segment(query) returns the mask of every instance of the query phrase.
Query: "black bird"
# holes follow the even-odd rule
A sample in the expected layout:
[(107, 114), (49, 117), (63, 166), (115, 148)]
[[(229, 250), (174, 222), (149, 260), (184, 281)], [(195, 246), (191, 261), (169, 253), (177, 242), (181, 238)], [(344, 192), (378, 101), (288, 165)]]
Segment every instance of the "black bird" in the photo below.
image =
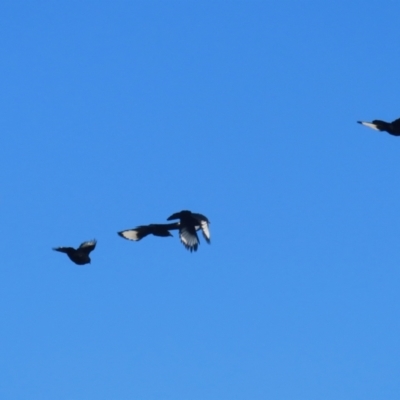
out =
[(167, 220), (179, 219), (179, 231), (180, 239), (185, 248), (191, 251), (197, 251), (200, 242), (196, 231), (201, 229), (204, 237), (208, 244), (210, 241), (209, 220), (204, 215), (192, 212), (187, 210), (183, 210), (170, 216)]
[(179, 229), (179, 223), (173, 223), (169, 224), (158, 224), (142, 225), (135, 228), (122, 231), (118, 232), (118, 235), (128, 240), (137, 241), (141, 240), (141, 239), (150, 234), (157, 236), (163, 237), (174, 236), (170, 232), (170, 230), (174, 230)]
[(67, 254), (70, 259), (75, 263), (79, 265), (83, 265), (92, 262), (88, 254), (95, 249), (97, 241), (93, 240), (84, 242), (80, 245), (78, 249), (75, 249), (71, 247), (61, 247), (53, 248), (53, 250)]
[(373, 120), (372, 123), (360, 121), (357, 121), (358, 123), (376, 130), (388, 132), (390, 134), (394, 136), (400, 136), (400, 118), (389, 123), (384, 121), (378, 120)]

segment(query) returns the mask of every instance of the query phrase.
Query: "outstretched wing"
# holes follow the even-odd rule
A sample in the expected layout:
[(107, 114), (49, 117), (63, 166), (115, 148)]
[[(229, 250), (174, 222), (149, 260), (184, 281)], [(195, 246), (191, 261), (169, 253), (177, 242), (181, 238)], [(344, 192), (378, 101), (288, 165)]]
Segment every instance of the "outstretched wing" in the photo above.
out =
[(199, 239), (197, 235), (195, 227), (193, 227), (186, 225), (182, 225), (179, 232), (180, 236), (180, 239), (185, 248), (191, 251), (197, 251), (199, 243)]
[(151, 233), (151, 228), (150, 230), (148, 226), (139, 226), (133, 229), (130, 229), (118, 232), (118, 235), (128, 240), (136, 241), (140, 240), (146, 236)]
[(150, 234), (157, 236), (164, 237), (173, 236), (169, 231), (179, 229), (179, 223), (172, 223), (170, 224), (154, 224), (139, 226), (133, 229), (126, 230), (118, 232), (118, 235), (128, 240), (137, 241), (141, 240), (141, 239)]
[(199, 222), (199, 227), (202, 231), (203, 236), (207, 242), (208, 243), (210, 243), (210, 237), (209, 222), (208, 218), (201, 214), (195, 213), (193, 213), (193, 217)]
[(174, 222), (176, 223), (164, 224), (150, 224), (149, 227), (151, 229), (151, 233), (156, 236), (164, 237), (173, 236), (170, 232), (170, 230), (176, 230), (180, 228), (180, 222)]
[(71, 252), (75, 251), (75, 249), (71, 247), (56, 247), (58, 248), (53, 248), (54, 251), (56, 251), (68, 254)]
[(171, 215), (171, 216), (167, 218), (168, 222), (170, 220), (178, 219), (182, 218), (181, 217), (182, 212), (178, 212)]
[(357, 121), (358, 123), (370, 128), (377, 130), (380, 130), (377, 126), (376, 124), (367, 122), (359, 121)]
[(202, 231), (203, 237), (205, 238), (206, 242), (210, 244), (210, 237), (209, 222), (207, 221), (202, 220), (200, 224), (200, 227)]
[(88, 254), (95, 249), (97, 242), (95, 239), (93, 240), (84, 242), (79, 246), (78, 250), (87, 254)]

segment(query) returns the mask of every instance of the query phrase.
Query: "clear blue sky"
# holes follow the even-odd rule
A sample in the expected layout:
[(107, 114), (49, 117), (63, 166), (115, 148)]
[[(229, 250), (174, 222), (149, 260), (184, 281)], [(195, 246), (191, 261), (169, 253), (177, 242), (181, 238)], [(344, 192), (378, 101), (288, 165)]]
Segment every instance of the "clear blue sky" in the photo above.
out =
[[(0, 286), (0, 398), (17, 400), (240, 399), (339, 400), (400, 399), (400, 139), (357, 125), (356, 120), (393, 120), (399, 117), (400, 69), (400, 3), (393, 1), (174, 1), (84, 1), (54, 2), (3, 1), (0, 6), (0, 84), (2, 259)], [(202, 241), (198, 253), (190, 253), (174, 238), (149, 237), (138, 243), (122, 240), (115, 232), (142, 224), (165, 221), (168, 216), (185, 208), (205, 215), (211, 220), (211, 246)], [(54, 246), (75, 246), (94, 237), (99, 241), (90, 266), (78, 267), (64, 255), (51, 251)]]

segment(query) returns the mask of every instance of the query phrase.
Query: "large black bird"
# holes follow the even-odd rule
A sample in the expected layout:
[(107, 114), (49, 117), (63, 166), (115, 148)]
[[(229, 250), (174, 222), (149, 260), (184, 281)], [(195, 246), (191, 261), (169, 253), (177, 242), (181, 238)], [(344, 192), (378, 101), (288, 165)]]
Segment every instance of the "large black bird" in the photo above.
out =
[(94, 240), (84, 242), (80, 245), (78, 249), (75, 249), (71, 247), (61, 247), (53, 248), (53, 250), (67, 254), (70, 259), (76, 264), (81, 265), (87, 264), (91, 262), (89, 255), (89, 253), (95, 249), (97, 241)]
[(400, 118), (389, 123), (384, 121), (378, 120), (373, 120), (370, 124), (370, 122), (357, 121), (358, 123), (376, 130), (388, 132), (390, 134), (394, 136), (400, 136)]
[(174, 236), (170, 232), (170, 230), (174, 230), (179, 229), (179, 223), (172, 223), (168, 224), (158, 224), (142, 225), (135, 228), (121, 231), (117, 234), (126, 239), (134, 241), (138, 241), (150, 234), (157, 236), (163, 237)]
[(204, 215), (192, 212), (187, 210), (183, 210), (170, 216), (167, 220), (179, 219), (179, 231), (180, 239), (185, 248), (191, 251), (197, 251), (200, 242), (196, 231), (201, 229), (204, 237), (207, 243), (211, 243), (210, 242), (209, 220)]

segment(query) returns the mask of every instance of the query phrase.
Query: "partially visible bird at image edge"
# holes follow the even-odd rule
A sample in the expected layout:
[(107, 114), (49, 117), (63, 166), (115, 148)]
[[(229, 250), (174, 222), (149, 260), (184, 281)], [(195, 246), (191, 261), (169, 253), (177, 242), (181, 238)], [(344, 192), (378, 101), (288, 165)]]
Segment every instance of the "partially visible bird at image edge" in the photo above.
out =
[(400, 136), (400, 118), (389, 123), (381, 120), (374, 120), (371, 122), (357, 121), (358, 123), (373, 129), (380, 131), (384, 131), (394, 136)]

